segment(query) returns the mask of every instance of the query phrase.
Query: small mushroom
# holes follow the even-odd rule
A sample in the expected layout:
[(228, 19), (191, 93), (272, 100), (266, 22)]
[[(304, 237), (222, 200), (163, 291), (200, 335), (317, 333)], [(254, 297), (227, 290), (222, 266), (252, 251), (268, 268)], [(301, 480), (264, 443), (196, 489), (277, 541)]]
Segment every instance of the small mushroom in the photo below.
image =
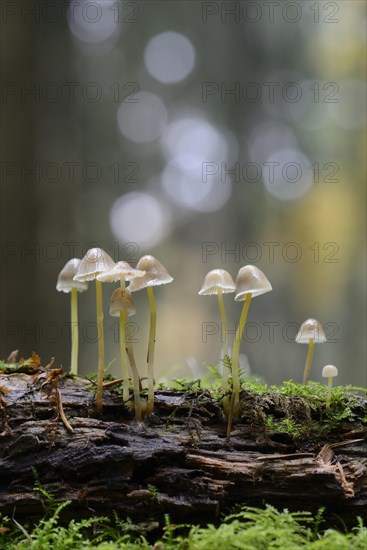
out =
[(328, 390), (326, 402), (326, 408), (329, 409), (330, 407), (331, 400), (332, 390), (333, 377), (336, 377), (338, 374), (338, 369), (333, 365), (327, 365), (323, 367), (322, 373), (322, 377), (327, 378), (328, 380)]
[(137, 269), (141, 270), (147, 273), (142, 277), (132, 279), (128, 289), (133, 292), (146, 288), (150, 307), (150, 325), (148, 351), (147, 357), (148, 369), (148, 397), (147, 414), (152, 414), (154, 407), (154, 354), (156, 330), (156, 306), (152, 287), (170, 283), (174, 280), (169, 274), (165, 268), (157, 259), (150, 255), (141, 257), (137, 264)]
[(272, 286), (263, 272), (255, 266), (251, 265), (246, 265), (239, 270), (236, 280), (236, 292), (235, 301), (244, 301), (239, 324), (237, 329), (233, 346), (232, 369), (233, 399), (233, 409), (235, 416), (238, 412), (239, 398), (240, 387), (239, 370), (238, 364), (239, 362), (239, 354), (242, 335), (245, 327), (247, 316), (252, 298), (268, 292), (272, 290)]
[(103, 309), (102, 286), (101, 282), (97, 279), (97, 275), (110, 270), (114, 267), (115, 263), (111, 257), (101, 248), (93, 248), (88, 250), (80, 263), (77, 271), (74, 277), (74, 281), (83, 282), (95, 280), (96, 286), (96, 302), (97, 316), (98, 338), (98, 349), (99, 355), (98, 374), (96, 400), (96, 406), (98, 411), (102, 411), (103, 381), (105, 366), (104, 340), (103, 321)]
[(309, 378), (311, 369), (314, 347), (314, 343), (322, 343), (326, 341), (326, 336), (323, 328), (320, 322), (315, 319), (310, 318), (303, 322), (299, 330), (295, 340), (297, 343), (304, 344), (308, 344), (308, 352), (305, 365), (303, 379), (303, 384), (307, 385)]
[[(122, 318), (125, 319), (136, 314), (135, 305), (131, 293), (128, 289), (121, 290), (121, 288), (117, 288), (112, 294), (110, 302), (110, 315), (116, 317), (120, 317), (120, 347), (121, 357), (128, 355), (132, 372), (134, 393), (134, 398), (135, 416), (137, 421), (141, 421), (142, 414), (140, 396), (140, 377), (137, 369), (133, 352), (133, 347), (131, 342), (127, 344), (127, 352), (125, 348), (126, 337), (125, 333), (126, 327), (125, 322), (121, 324), (121, 313), (123, 313)], [(128, 373), (127, 374), (127, 378), (124, 377), (123, 381), (124, 387), (123, 399), (125, 403), (129, 400)], [(125, 379), (127, 382), (127, 399), (125, 396)]]
[(76, 375), (78, 374), (78, 352), (79, 342), (78, 319), (78, 302), (77, 293), (86, 291), (88, 287), (88, 282), (78, 282), (73, 280), (79, 266), (81, 260), (78, 258), (73, 258), (67, 262), (59, 274), (56, 287), (57, 291), (67, 293), (71, 293), (71, 340), (72, 344), (71, 357), (71, 374)]
[[(216, 269), (209, 271), (205, 277), (202, 287), (198, 293), (200, 295), (217, 295), (220, 312), (221, 316), (222, 326), (224, 333), (223, 359), (228, 356), (227, 324), (227, 320), (223, 298), (223, 293), (234, 293), (236, 288), (234, 281), (228, 271), (221, 269)], [(228, 373), (225, 365), (223, 365), (223, 390), (227, 392), (228, 386)]]
[[(119, 261), (114, 265), (112, 269), (97, 275), (97, 279), (102, 282), (111, 282), (109, 283), (120, 281), (120, 287), (121, 291), (125, 291), (125, 282), (131, 280), (136, 277), (141, 277), (145, 275), (145, 272), (133, 268), (127, 261)], [(125, 403), (128, 400), (129, 396), (129, 390), (128, 369), (125, 351), (121, 355), (121, 361), (123, 381), (123, 399)], [(125, 327), (126, 322), (125, 309), (121, 308), (117, 316), (120, 316), (120, 344), (122, 349), (125, 350)]]

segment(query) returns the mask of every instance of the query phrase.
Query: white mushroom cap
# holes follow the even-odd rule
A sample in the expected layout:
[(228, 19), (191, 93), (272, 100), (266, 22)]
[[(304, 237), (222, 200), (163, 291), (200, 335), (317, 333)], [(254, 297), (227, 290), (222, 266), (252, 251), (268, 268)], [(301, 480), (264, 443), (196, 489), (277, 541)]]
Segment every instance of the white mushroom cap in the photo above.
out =
[(322, 343), (326, 341), (326, 336), (323, 328), (320, 322), (315, 319), (310, 318), (303, 322), (297, 334), (295, 341), (302, 344), (308, 344), (311, 339), (313, 339), (315, 343)]
[(327, 365), (323, 367), (322, 373), (322, 377), (327, 378), (332, 377), (336, 377), (338, 374), (338, 369), (333, 365)]
[(251, 265), (246, 265), (239, 270), (236, 280), (236, 289), (237, 293), (235, 297), (235, 301), (244, 301), (247, 294), (251, 293), (253, 298), (255, 297), (272, 290), (272, 287), (269, 281), (263, 272), (255, 266)]
[(136, 313), (135, 305), (131, 293), (128, 289), (122, 290), (118, 287), (112, 294), (110, 301), (110, 315), (115, 317), (119, 316), (121, 311), (127, 311), (129, 317), (135, 315)]
[(57, 290), (66, 293), (70, 293), (73, 288), (80, 292), (86, 291), (88, 287), (88, 282), (82, 282), (73, 280), (78, 268), (81, 261), (79, 258), (73, 258), (67, 262), (59, 274), (56, 287)]
[(209, 271), (205, 277), (204, 282), (201, 289), (198, 293), (200, 295), (209, 295), (218, 294), (220, 289), (224, 293), (231, 293), (235, 291), (235, 284), (230, 274), (226, 270), (220, 269), (215, 269), (210, 271)]
[(141, 277), (145, 275), (145, 271), (138, 270), (133, 268), (128, 262), (124, 261), (118, 261), (111, 270), (102, 273), (97, 275), (97, 279), (103, 282), (115, 282), (120, 280), (123, 275), (127, 282), (136, 277)]
[(98, 274), (106, 271), (110, 271), (114, 267), (115, 263), (111, 257), (101, 248), (93, 248), (89, 249), (83, 258), (80, 263), (76, 274), (73, 281), (87, 281), (94, 280)]
[(136, 268), (146, 272), (144, 276), (132, 279), (129, 286), (129, 290), (132, 292), (140, 290), (149, 286), (156, 286), (171, 283), (173, 279), (162, 264), (157, 259), (150, 255), (146, 255), (139, 259)]

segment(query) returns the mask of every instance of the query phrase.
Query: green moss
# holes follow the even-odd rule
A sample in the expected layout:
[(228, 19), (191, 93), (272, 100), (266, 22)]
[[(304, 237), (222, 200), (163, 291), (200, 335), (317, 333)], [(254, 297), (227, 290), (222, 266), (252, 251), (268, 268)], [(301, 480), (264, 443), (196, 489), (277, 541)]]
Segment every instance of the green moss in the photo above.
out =
[(3, 518), (0, 522), (0, 550), (84, 550), (88, 549), (109, 550), (148, 550), (153, 548), (161, 550), (206, 550), (211, 547), (220, 550), (264, 550), (269, 549), (294, 550), (298, 549), (311, 550), (365, 550), (367, 542), (367, 530), (359, 519), (357, 526), (349, 532), (341, 532), (334, 529), (322, 530), (322, 512), (314, 518), (307, 512), (290, 513), (286, 510), (281, 512), (268, 505), (265, 509), (244, 507), (236, 513), (226, 517), (219, 526), (172, 525), (167, 517), (163, 535), (155, 542), (148, 542), (152, 537), (146, 530), (144, 535), (136, 533), (136, 527), (129, 521), (123, 521), (116, 516), (110, 520), (106, 518), (98, 518), (86, 519), (79, 522), (72, 520), (67, 526), (62, 526), (59, 519), (62, 511), (69, 504), (65, 502), (59, 506), (50, 517), (43, 520), (36, 526), (22, 525), (8, 518)]

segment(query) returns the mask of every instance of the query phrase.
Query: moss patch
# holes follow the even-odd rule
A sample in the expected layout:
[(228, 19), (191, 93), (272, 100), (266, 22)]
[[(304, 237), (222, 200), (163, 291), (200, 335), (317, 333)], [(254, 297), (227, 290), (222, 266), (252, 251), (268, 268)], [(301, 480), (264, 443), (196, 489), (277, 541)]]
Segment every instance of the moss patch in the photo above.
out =
[(134, 526), (130, 521), (122, 521), (116, 514), (113, 519), (101, 518), (90, 518), (78, 522), (72, 521), (66, 526), (61, 525), (59, 518), (62, 511), (69, 503), (65, 502), (57, 507), (51, 514), (36, 525), (21, 525), (15, 520), (4, 518), (0, 522), (0, 548), (4, 550), (45, 550), (51, 548), (55, 550), (83, 550), (91, 548), (102, 550), (206, 550), (211, 547), (220, 550), (245, 549), (252, 550), (278, 549), (287, 550), (303, 549), (308, 550), (365, 550), (367, 543), (367, 530), (359, 519), (356, 526), (349, 533), (325, 528), (321, 510), (315, 518), (306, 512), (290, 513), (286, 510), (280, 512), (268, 505), (265, 509), (244, 507), (236, 513), (226, 517), (219, 526), (209, 525), (205, 527), (182, 525), (172, 525), (167, 516), (164, 531), (157, 536), (153, 536), (150, 530), (153, 526), (146, 525)]

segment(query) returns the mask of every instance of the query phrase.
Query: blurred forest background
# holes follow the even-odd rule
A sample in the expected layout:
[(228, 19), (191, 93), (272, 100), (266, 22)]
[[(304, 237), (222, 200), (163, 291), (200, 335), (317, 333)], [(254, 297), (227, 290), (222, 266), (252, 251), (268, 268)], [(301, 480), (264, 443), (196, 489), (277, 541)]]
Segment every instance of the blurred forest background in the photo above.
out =
[[(207, 270), (224, 267), (235, 277), (240, 266), (251, 263), (263, 270), (273, 286), (272, 292), (253, 300), (248, 320), (249, 327), (241, 348), (243, 365), (272, 384), (290, 378), (301, 382), (307, 348), (293, 342), (298, 327), (307, 317), (315, 317), (325, 326), (328, 342), (315, 348), (312, 378), (320, 380), (322, 367), (329, 362), (338, 366), (340, 383), (366, 384), (366, 163), (366, 5), (364, 1), (235, 2), (94, 0), (62, 1), (28, 1), (2, 2), (2, 99), (1, 262), (1, 359), (17, 348), (24, 357), (36, 350), (46, 363), (52, 356), (67, 369), (70, 363), (69, 295), (56, 292), (57, 273), (72, 256), (81, 257), (90, 246), (102, 246), (115, 260), (124, 259), (135, 265), (141, 255), (151, 253), (165, 265), (175, 282), (156, 290), (158, 321), (156, 353), (157, 377), (201, 376), (206, 373), (205, 363), (217, 364), (220, 351), (219, 314), (216, 298), (197, 296)], [(95, 293), (93, 282), (87, 292), (79, 295), (80, 324), (80, 368), (82, 375), (97, 370), (97, 348), (94, 329)], [(145, 291), (135, 294), (138, 314), (131, 319), (139, 369), (144, 376), (149, 318)], [(104, 284), (106, 361), (117, 359), (109, 372), (119, 375), (117, 320), (108, 315), (108, 302), (115, 285)], [(242, 305), (228, 295), (225, 299), (231, 332), (238, 321)]]

